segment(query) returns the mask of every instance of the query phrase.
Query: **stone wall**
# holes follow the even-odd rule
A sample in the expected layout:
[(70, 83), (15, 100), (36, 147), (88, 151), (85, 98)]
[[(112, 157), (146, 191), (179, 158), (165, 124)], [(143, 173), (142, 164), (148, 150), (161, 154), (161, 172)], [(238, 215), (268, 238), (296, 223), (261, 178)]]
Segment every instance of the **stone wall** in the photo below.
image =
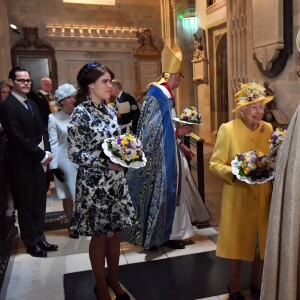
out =
[[(0, 1), (0, 45), (1, 43), (0, 52), (0, 62), (1, 66), (0, 71), (0, 80), (7, 78), (8, 73), (11, 68), (11, 64), (10, 59), (8, 59), (10, 56), (10, 50), (8, 24), (7, 5), (6, 1)], [(6, 30), (2, 29), (6, 28)]]
[[(184, 57), (184, 72), (185, 78), (177, 94), (177, 100), (179, 113), (186, 105), (197, 105), (202, 113), (204, 126), (195, 128), (195, 132), (208, 142), (213, 144), (217, 130), (217, 100), (216, 79), (217, 75), (216, 64), (216, 55), (218, 42), (223, 34), (229, 33), (231, 26), (227, 11), (228, 4), (233, 8), (234, 16), (241, 8), (241, 3), (247, 3), (245, 14), (245, 29), (247, 33), (245, 47), (236, 56), (232, 51), (229, 44), (227, 44), (228, 56), (228, 80), (232, 80), (233, 67), (238, 64), (245, 67), (246, 73), (241, 74), (244, 79), (252, 80), (268, 81), (275, 95), (278, 108), (286, 118), (290, 119), (300, 99), (300, 89), (299, 78), (296, 74), (300, 65), (299, 54), (296, 48), (295, 41), (296, 35), (300, 27), (300, 4), (299, 0), (293, 0), (293, 54), (289, 56), (287, 63), (283, 71), (277, 76), (273, 78), (267, 78), (262, 75), (253, 59), (252, 40), (252, 20), (251, 1), (220, 0), (215, 2), (211, 7), (207, 8), (207, 1), (195, 0), (197, 26), (203, 28), (206, 33), (206, 41), (208, 64), (208, 82), (197, 85), (192, 82), (192, 64), (189, 59), (192, 54), (192, 33), (183, 28), (181, 20), (177, 19), (177, 29), (179, 45), (182, 49)], [(8, 23), (14, 23), (20, 28), (31, 25), (39, 28), (40, 36), (47, 36), (49, 26), (75, 25), (88, 27), (95, 26), (117, 28), (135, 28), (150, 27), (153, 31), (155, 43), (162, 47), (162, 28), (160, 6), (161, 0), (146, 0), (142, 1), (124, 0), (112, 7), (74, 4), (63, 4), (61, 0), (33, 0), (26, 3), (20, 0), (6, 1), (8, 9)], [(233, 105), (233, 90), (228, 85), (228, 119), (235, 117), (230, 111)], [(177, 16), (184, 13), (183, 8), (191, 1), (179, 0), (176, 3)], [(20, 35), (10, 32), (10, 46), (20, 39)], [(133, 85), (128, 82), (134, 80), (131, 70), (131, 74), (125, 86), (132, 91)], [(58, 65), (59, 70), (63, 68)]]
[[(274, 93), (276, 98), (276, 103), (278, 108), (285, 117), (290, 120), (292, 116), (295, 111), (296, 107), (300, 100), (300, 79), (297, 75), (297, 70), (299, 69), (300, 65), (299, 53), (296, 47), (296, 43), (295, 42), (297, 33), (300, 29), (300, 1), (296, 0), (293, 0), (293, 39), (292, 37), (293, 45), (293, 53), (289, 56), (285, 67), (281, 73), (277, 76), (273, 78), (264, 78), (269, 82), (270, 86)], [(260, 78), (262, 76), (257, 66), (255, 61), (253, 61), (254, 69), (254, 74), (255, 78)]]
[[(236, 0), (218, 1), (215, 8), (211, 7), (207, 10), (206, 1), (196, 0), (196, 13), (199, 26), (206, 30), (207, 44), (208, 49), (207, 51), (209, 66), (208, 70), (209, 74), (207, 84), (200, 84), (197, 88), (198, 106), (202, 114), (204, 126), (199, 127), (199, 135), (208, 142), (214, 143), (217, 132), (216, 120), (218, 111), (217, 102), (216, 79), (218, 75), (214, 67), (216, 63), (215, 58), (215, 54), (217, 50), (215, 40), (223, 33), (227, 32), (228, 72), (228, 118), (231, 119), (235, 116), (230, 112), (234, 104), (233, 95), (236, 89), (233, 83), (239, 80), (268, 82), (275, 95), (277, 107), (279, 111), (286, 119), (290, 120), (300, 99), (300, 79), (297, 75), (300, 65), (299, 53), (296, 47), (295, 40), (300, 27), (300, 2), (296, 0), (292, 0), (293, 4), (293, 52), (289, 57), (284, 69), (276, 77), (270, 78), (263, 75), (258, 68), (256, 62), (253, 58), (252, 39), (253, 34), (252, 29), (252, 1)], [(238, 27), (235, 31), (239, 38), (234, 41), (234, 34), (232, 21), (238, 21)], [(225, 2), (226, 6), (221, 6), (221, 2)]]
[[(37, 26), (41, 35), (44, 36), (46, 33), (46, 25), (51, 24), (74, 24), (90, 26), (90, 25), (120, 27), (151, 27), (157, 38), (161, 38), (160, 4), (160, 0), (147, 0), (139, 1), (127, 0), (117, 1), (115, 6), (82, 5), (80, 4), (67, 4), (62, 2), (62, 0), (35, 0), (27, 1), (25, 6), (23, 0), (16, 0), (12, 1), (7, 1), (9, 22), (16, 24), (20, 29), (24, 26)], [(16, 35), (11, 33), (11, 43), (14, 43), (18, 38)]]
[[(124, 89), (133, 94), (135, 86), (133, 58), (134, 49), (138, 42), (138, 32), (140, 28), (151, 27), (154, 44), (162, 48), (160, 9), (160, 0), (131, 1), (131, 0), (117, 1), (115, 6), (82, 5), (78, 4), (65, 4), (60, 0), (32, 0), (24, 4), (21, 0), (7, 1), (9, 23), (14, 23), (22, 32), (22, 27), (27, 26), (38, 27), (40, 37), (47, 38), (56, 52), (59, 85), (65, 82), (74, 83), (75, 74), (84, 63), (91, 60), (99, 60), (111, 67), (117, 76), (124, 84)], [(23, 36), (10, 31), (10, 45), (12, 46)], [(155, 79), (158, 74), (154, 74)]]
[(217, 74), (216, 65), (216, 53), (218, 41), (227, 30), (226, 27), (227, 15), (225, 3), (220, 2), (208, 8), (206, 1), (196, 0), (196, 11), (198, 22), (198, 26), (204, 29), (206, 34), (206, 54), (208, 61), (208, 82), (203, 82), (197, 85), (197, 96), (198, 106), (202, 116), (204, 125), (199, 127), (199, 134), (207, 143), (214, 143), (217, 130), (217, 97), (216, 78)]

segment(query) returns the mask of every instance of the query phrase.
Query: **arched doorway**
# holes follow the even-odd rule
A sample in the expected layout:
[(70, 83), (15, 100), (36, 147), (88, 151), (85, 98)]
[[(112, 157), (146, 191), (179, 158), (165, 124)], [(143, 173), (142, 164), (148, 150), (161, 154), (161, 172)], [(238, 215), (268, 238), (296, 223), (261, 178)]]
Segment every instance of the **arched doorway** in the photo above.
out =
[(227, 63), (227, 35), (225, 32), (220, 38), (216, 46), (216, 88), (217, 110), (217, 128), (219, 128), (221, 124), (229, 121), (228, 114), (228, 86)]

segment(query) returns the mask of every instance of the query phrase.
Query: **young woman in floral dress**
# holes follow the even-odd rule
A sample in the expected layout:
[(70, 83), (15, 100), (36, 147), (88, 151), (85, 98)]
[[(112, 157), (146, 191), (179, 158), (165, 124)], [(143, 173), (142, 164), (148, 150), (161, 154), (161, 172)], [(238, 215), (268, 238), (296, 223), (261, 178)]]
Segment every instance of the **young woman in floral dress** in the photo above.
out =
[[(129, 295), (122, 289), (118, 279), (118, 268), (120, 249), (120, 232), (133, 224), (134, 220), (134, 211), (128, 191), (127, 183), (124, 177), (123, 167), (114, 163), (103, 153), (102, 146), (103, 141), (107, 138), (120, 135), (120, 131), (114, 111), (105, 104), (110, 97), (111, 81), (114, 77), (113, 73), (106, 67), (96, 62), (92, 62), (83, 66), (79, 72), (77, 77), (79, 88), (76, 98), (78, 103), (71, 116), (70, 121), (71, 125), (68, 130), (68, 140), (69, 158), (75, 163), (79, 165), (77, 179), (74, 212), (74, 225), (80, 235), (91, 236), (89, 252), (92, 269), (96, 280), (95, 293), (98, 299), (105, 300), (111, 299), (109, 295), (108, 286), (112, 288), (118, 300), (130, 299)], [(107, 278), (105, 272), (105, 258), (107, 262)]]

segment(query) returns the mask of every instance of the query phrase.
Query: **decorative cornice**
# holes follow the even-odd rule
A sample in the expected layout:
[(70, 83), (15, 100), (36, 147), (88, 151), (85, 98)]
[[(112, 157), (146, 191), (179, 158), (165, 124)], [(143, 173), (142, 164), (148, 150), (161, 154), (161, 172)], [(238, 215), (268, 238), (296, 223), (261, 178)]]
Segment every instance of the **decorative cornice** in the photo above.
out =
[(137, 27), (128, 27), (96, 26), (92, 25), (88, 26), (84, 25), (78, 25), (72, 24), (74, 25), (52, 24), (46, 24), (46, 34), (49, 38), (50, 36), (55, 37), (75, 37), (98, 38), (110, 37), (123, 38), (135, 38), (138, 31)]
[(86, 56), (92, 58), (98, 58), (102, 56), (98, 49), (105, 49), (101, 52), (115, 51), (117, 48), (119, 52), (132, 52), (138, 41), (137, 32), (137, 28), (121, 27), (111, 27), (68, 25), (48, 25), (46, 27), (46, 37), (52, 44), (56, 51), (78, 51), (78, 47), (79, 47), (87, 51)]

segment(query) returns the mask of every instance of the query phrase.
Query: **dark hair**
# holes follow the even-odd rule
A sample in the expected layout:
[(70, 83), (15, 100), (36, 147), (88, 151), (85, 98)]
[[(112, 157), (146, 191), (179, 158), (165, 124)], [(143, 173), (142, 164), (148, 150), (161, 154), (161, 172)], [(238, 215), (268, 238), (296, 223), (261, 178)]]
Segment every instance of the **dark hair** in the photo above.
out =
[[(111, 79), (114, 79), (114, 74), (108, 67), (100, 65), (100, 66), (95, 67), (91, 70), (88, 71), (90, 72), (86, 72), (86, 64), (79, 72), (77, 79), (80, 78), (80, 82), (78, 79), (78, 83), (79, 89), (76, 95), (76, 105), (77, 105), (86, 100), (86, 99), (89, 95), (89, 90), (88, 86), (92, 83), (93, 83), (102, 76), (106, 73), (110, 73)], [(84, 76), (82, 76), (83, 71), (84, 72), (85, 72)]]
[(77, 80), (80, 86), (84, 85), (85, 83), (86, 78), (87, 74), (96, 68), (101, 66), (101, 63), (97, 62), (89, 62), (82, 67), (78, 73), (77, 78)]
[(13, 67), (9, 73), (9, 79), (14, 80), (16, 79), (16, 72), (28, 72), (30, 76), (30, 72), (26, 69), (21, 67), (14, 67), (14, 69)]

